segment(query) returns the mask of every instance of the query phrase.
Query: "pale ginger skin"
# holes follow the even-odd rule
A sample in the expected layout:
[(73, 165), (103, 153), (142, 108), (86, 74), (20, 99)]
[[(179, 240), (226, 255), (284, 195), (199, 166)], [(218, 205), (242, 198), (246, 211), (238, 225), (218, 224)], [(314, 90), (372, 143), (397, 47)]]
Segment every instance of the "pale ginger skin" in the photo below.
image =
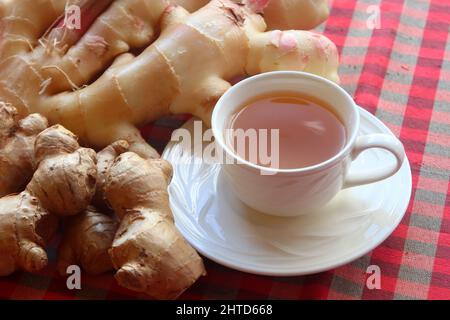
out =
[(35, 114), (30, 115), (23, 119), (19, 120), (18, 115), (15, 108), (0, 102), (0, 198), (6, 195), (22, 191), (30, 180), (34, 171), (34, 146), (36, 137), (39, 133), (47, 128), (47, 120), (42, 116)]
[[(3, 39), (1, 43), (12, 50), (2, 49), (3, 58), (30, 51), (38, 42), (39, 37), (63, 10), (65, 4), (76, 4), (82, 6), (83, 16), (83, 24), (88, 24), (113, 1), (113, 5), (95, 23), (86, 35), (67, 53), (69, 46), (76, 42), (76, 38), (67, 39), (69, 34), (76, 33), (80, 38), (80, 32), (75, 32), (62, 28), (56, 28), (50, 32), (49, 36), (40, 40), (45, 46), (47, 55), (42, 55), (42, 47), (35, 48), (31, 60), (42, 64), (42, 70), (34, 70), (43, 73), (42, 78), (47, 79), (48, 73), (54, 77), (52, 83), (57, 87), (61, 82), (66, 89), (71, 88), (62, 74), (70, 74), (70, 79), (82, 86), (95, 73), (99, 72), (111, 59), (133, 48), (144, 46), (154, 39), (159, 19), (170, 3), (181, 5), (192, 11), (199, 9), (210, 0), (176, 0), (172, 1), (160, 0), (143, 1), (137, 0), (124, 0), (120, 1), (102, 0), (42, 0), (38, 3), (34, 0), (23, 0), (11, 1), (3, 0), (4, 12), (4, 18), (2, 22), (5, 26)], [(314, 6), (304, 4), (312, 1), (306, 0), (273, 1), (263, 0), (237, 0), (236, 2), (247, 3), (257, 11), (268, 13), (269, 8), (273, 6), (272, 2), (277, 3), (275, 11), (292, 16), (295, 20), (304, 21), (306, 17), (315, 15), (305, 8)], [(76, 81), (78, 73), (86, 77)], [(32, 31), (27, 23), (36, 26)], [(323, 6), (317, 3), (317, 7)], [(302, 9), (293, 9), (298, 7)]]
[(91, 201), (95, 191), (96, 167), (94, 150), (80, 148), (74, 135), (62, 127), (57, 125), (43, 131), (36, 138), (34, 156), (37, 168), (31, 180), (24, 191), (17, 195), (6, 196), (0, 199), (0, 275), (4, 276), (12, 273), (18, 269), (34, 272), (43, 268), (47, 263), (47, 257), (44, 248), (56, 229), (58, 216), (74, 215), (85, 209)]
[(56, 0), (2, 0), (0, 3), (0, 12), (2, 35), (0, 39), (0, 62), (6, 58), (15, 55), (19, 52), (27, 52), (37, 45), (37, 41), (60, 15), (64, 12), (66, 1)]
[[(105, 186), (110, 167), (111, 167), (117, 157), (121, 154), (129, 150), (130, 146), (125, 140), (118, 140), (104, 149), (97, 153), (97, 175), (96, 192), (93, 201), (94, 206), (99, 209), (103, 211), (110, 211), (105, 198)], [(152, 157), (155, 158), (159, 158), (159, 154), (155, 151)]]
[(80, 148), (75, 135), (61, 126), (56, 125), (44, 131), (36, 138), (35, 153), (35, 157), (38, 167), (27, 187), (28, 191), (39, 199), (43, 207), (53, 214), (60, 216), (68, 216), (75, 215), (86, 209), (94, 196), (97, 176), (96, 159), (96, 154), (92, 149)]
[(112, 217), (98, 211), (93, 207), (89, 207), (86, 211), (68, 220), (66, 228), (58, 250), (58, 259), (57, 266), (58, 272), (62, 275), (66, 275), (67, 268), (72, 265), (79, 265), (86, 273), (96, 275), (113, 270), (113, 266), (108, 251), (111, 247), (118, 225), (118, 221)]
[[(16, 106), (22, 116), (37, 111), (48, 118), (51, 123), (60, 123), (78, 135), (82, 143), (100, 149), (119, 139), (127, 140), (130, 144), (130, 149), (146, 157), (151, 157), (151, 149), (142, 138), (137, 127), (171, 113), (192, 113), (209, 123), (212, 108), (217, 100), (230, 86), (229, 81), (236, 76), (285, 69), (313, 72), (336, 81), (338, 61), (336, 48), (328, 39), (305, 31), (290, 31), (281, 37), (278, 31), (264, 32), (266, 27), (262, 17), (242, 5), (238, 5), (229, 0), (214, 0), (190, 16), (182, 7), (167, 6), (169, 2), (162, 0), (116, 0), (101, 14), (102, 5), (89, 14), (100, 16), (78, 42), (74, 43), (75, 36), (60, 36), (65, 32), (53, 31), (40, 41), (40, 45), (30, 52), (31, 48), (9, 45), (8, 53), (0, 61), (0, 80), (0, 93), (1, 100)], [(153, 41), (161, 25), (163, 30), (161, 36), (138, 57), (128, 54), (130, 50), (144, 47)], [(82, 89), (76, 90), (94, 79), (114, 58), (116, 62), (95, 82)], [(195, 2), (183, 1), (186, 6), (195, 9)], [(79, 1), (73, 3), (91, 3), (92, 0)], [(43, 5), (51, 0), (41, 0)], [(61, 92), (74, 89), (76, 92)]]
[(28, 192), (23, 192), (19, 195), (13, 195), (0, 198), (0, 276), (7, 276), (19, 269), (29, 272), (35, 272), (40, 270), (46, 266), (48, 261), (47, 255), (44, 248), (48, 243), (55, 232), (57, 227), (58, 221), (57, 217), (51, 214), (41, 206), (39, 200)]
[(279, 0), (275, 1), (259, 0), (247, 0), (250, 2), (260, 2), (267, 2), (267, 5), (263, 8), (264, 17), (267, 23), (269, 29), (276, 29), (287, 30), (292, 29), (309, 30), (314, 28), (325, 21), (329, 15), (329, 0)]
[[(74, 217), (69, 219), (65, 232), (58, 251), (58, 270), (61, 275), (65, 275), (68, 266), (73, 265), (80, 265), (84, 271), (90, 274), (98, 274), (113, 270), (112, 263), (108, 252), (111, 247), (118, 225), (118, 221), (107, 204), (105, 197), (105, 192), (106, 182), (110, 168), (118, 156), (129, 150), (129, 144), (125, 141), (119, 140), (97, 153), (97, 175), (96, 192), (92, 202), (96, 207), (91, 206), (84, 212)], [(159, 157), (155, 150), (155, 158)]]
[(172, 213), (170, 208), (167, 188), (172, 176), (172, 168), (169, 163), (161, 159), (146, 160), (134, 153), (128, 152), (119, 156), (109, 171), (105, 192), (107, 199), (121, 220), (120, 225), (109, 253), (117, 272), (115, 276), (120, 285), (139, 292), (144, 292), (156, 299), (175, 299), (194, 283), (201, 276), (205, 274), (203, 262), (196, 252), (183, 238), (175, 227)]
[[(328, 0), (233, 0), (237, 3), (241, 3), (247, 5), (256, 12), (263, 14), (265, 20), (268, 26), (269, 30), (274, 30), (278, 29), (285, 30), (295, 29), (300, 30), (309, 30), (314, 28), (326, 20), (329, 15), (329, 11)], [(181, 6), (190, 12), (194, 12), (207, 4), (211, 0), (172, 0), (171, 3)]]

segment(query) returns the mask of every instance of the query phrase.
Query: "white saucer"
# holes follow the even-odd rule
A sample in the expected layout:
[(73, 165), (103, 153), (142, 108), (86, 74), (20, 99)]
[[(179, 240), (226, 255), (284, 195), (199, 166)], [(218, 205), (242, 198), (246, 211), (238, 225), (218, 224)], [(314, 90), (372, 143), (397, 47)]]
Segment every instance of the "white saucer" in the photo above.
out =
[[(189, 152), (185, 152), (181, 143), (169, 143), (162, 156), (173, 164), (174, 170), (174, 177), (169, 189), (172, 207), (177, 227), (189, 242), (203, 255), (220, 264), (242, 271), (258, 274), (277, 276), (290, 276), (317, 273), (346, 264), (368, 253), (384, 241), (394, 230), (400, 222), (407, 208), (411, 194), (412, 184), (411, 170), (407, 159), (399, 172), (394, 176), (381, 182), (342, 191), (325, 207), (317, 212), (296, 218), (281, 218), (264, 215), (247, 207), (238, 200), (222, 177), (220, 164), (200, 163), (201, 154), (193, 155)], [(390, 154), (382, 150), (370, 150), (363, 153), (354, 164), (355, 170), (370, 170), (386, 161), (393, 161)], [(380, 133), (393, 134), (383, 123), (365, 110), (361, 109), (361, 134)], [(193, 119), (182, 128), (193, 131)]]

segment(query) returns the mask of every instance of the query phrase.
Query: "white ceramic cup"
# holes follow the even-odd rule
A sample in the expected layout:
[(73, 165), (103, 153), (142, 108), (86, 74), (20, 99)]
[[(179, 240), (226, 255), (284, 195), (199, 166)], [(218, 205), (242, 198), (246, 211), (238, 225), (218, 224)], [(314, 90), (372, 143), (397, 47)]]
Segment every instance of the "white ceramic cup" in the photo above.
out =
[[(237, 84), (223, 95), (215, 107), (212, 117), (212, 128), (216, 143), (217, 150), (225, 152), (227, 156), (234, 160), (232, 164), (223, 164), (223, 170), (226, 179), (230, 183), (238, 197), (247, 205), (261, 212), (268, 214), (280, 216), (296, 216), (307, 213), (326, 204), (342, 189), (376, 182), (387, 178), (393, 175), (401, 168), (405, 155), (403, 146), (399, 140), (389, 135), (378, 134), (359, 136), (360, 118), (358, 107), (348, 93), (336, 84), (324, 78), (310, 74), (301, 72), (280, 71), (262, 74), (247, 79)], [(347, 142), (343, 149), (335, 156), (319, 164), (313, 166), (295, 169), (274, 169), (262, 167), (247, 161), (240, 157), (227, 145), (226, 129), (229, 129), (232, 118), (243, 104), (260, 95), (280, 91), (296, 92), (318, 98), (332, 107), (344, 123), (346, 130)], [(361, 152), (372, 148), (381, 148), (389, 151), (395, 156), (395, 160), (379, 169), (367, 168), (365, 172), (350, 172), (351, 162), (356, 159)], [(266, 171), (272, 174), (261, 174)]]

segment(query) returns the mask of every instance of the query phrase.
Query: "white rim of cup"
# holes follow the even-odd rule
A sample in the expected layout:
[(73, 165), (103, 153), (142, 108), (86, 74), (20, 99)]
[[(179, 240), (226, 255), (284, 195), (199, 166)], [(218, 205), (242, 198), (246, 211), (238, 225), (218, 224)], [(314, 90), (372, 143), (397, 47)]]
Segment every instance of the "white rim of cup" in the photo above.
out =
[[(357, 138), (360, 126), (360, 117), (358, 107), (352, 97), (341, 87), (337, 84), (323, 77), (309, 73), (298, 71), (274, 71), (264, 73), (250, 77), (236, 84), (225, 93), (218, 101), (213, 111), (211, 125), (215, 140), (219, 143), (221, 148), (232, 158), (236, 160), (238, 164), (243, 164), (253, 169), (265, 172), (278, 174), (279, 173), (292, 174), (305, 173), (309, 173), (322, 170), (331, 166), (346, 156), (351, 150)], [(331, 158), (316, 165), (301, 168), (289, 169), (283, 169), (260, 166), (244, 159), (231, 150), (224, 141), (223, 132), (219, 132), (215, 124), (220, 120), (218, 114), (220, 108), (224, 106), (224, 101), (240, 87), (244, 86), (253, 81), (258, 80), (263, 80), (275, 76), (284, 76), (297, 76), (325, 83), (325, 84), (334, 88), (335, 89), (348, 100), (355, 115), (355, 119), (356, 119), (353, 131), (345, 146), (341, 151)]]

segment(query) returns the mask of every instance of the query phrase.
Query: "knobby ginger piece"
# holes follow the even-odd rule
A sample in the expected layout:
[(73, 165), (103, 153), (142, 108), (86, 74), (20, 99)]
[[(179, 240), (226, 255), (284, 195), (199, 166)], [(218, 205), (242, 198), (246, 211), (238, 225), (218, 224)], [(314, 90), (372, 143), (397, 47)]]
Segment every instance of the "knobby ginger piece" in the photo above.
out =
[(39, 271), (47, 265), (48, 259), (44, 248), (50, 240), (57, 228), (58, 219), (43, 208), (38, 199), (27, 192), (23, 192), (19, 195), (13, 195), (4, 197), (0, 199), (0, 276), (8, 276), (18, 269), (33, 272)]
[(67, 268), (72, 265), (79, 265), (86, 273), (95, 275), (113, 270), (112, 263), (108, 251), (111, 247), (118, 226), (118, 222), (112, 217), (99, 212), (93, 207), (89, 207), (86, 211), (68, 220), (64, 235), (58, 250), (58, 260), (57, 264), (58, 272), (62, 275), (66, 275)]
[(16, 109), (9, 105), (0, 102), (0, 197), (10, 194), (22, 191), (30, 180), (34, 171), (34, 146), (37, 135), (42, 131), (47, 128), (47, 120), (42, 116), (35, 114), (30, 115), (23, 119), (19, 120)]
[(35, 159), (38, 167), (26, 189), (28, 192), (37, 197), (44, 208), (53, 214), (60, 216), (68, 216), (75, 215), (85, 210), (90, 203), (95, 193), (95, 189), (97, 176), (96, 159), (96, 153), (91, 149), (81, 148), (78, 143), (75, 135), (60, 125), (56, 125), (40, 133), (36, 139), (35, 148)]
[[(68, 266), (73, 265), (78, 265), (82, 267), (84, 271), (90, 274), (99, 274), (114, 269), (108, 252), (111, 247), (118, 225), (118, 221), (109, 207), (105, 198), (105, 187), (106, 181), (110, 168), (118, 156), (129, 150), (129, 144), (125, 141), (121, 140), (116, 142), (97, 153), (97, 174), (96, 193), (93, 200), (95, 207), (91, 206), (84, 212), (67, 221), (67, 227), (60, 245), (58, 253), (58, 270), (61, 275), (65, 275)], [(155, 157), (159, 156), (155, 151)]]
[[(241, 3), (246, 5), (256, 12), (263, 14), (269, 30), (289, 30), (293, 29), (308, 30), (314, 28), (326, 20), (329, 15), (329, 7), (328, 0), (235, 0), (236, 3)], [(191, 12), (195, 11), (207, 4), (211, 0), (173, 0), (170, 2), (181, 6)]]
[[(110, 145), (97, 153), (97, 175), (96, 192), (93, 201), (94, 206), (99, 209), (105, 212), (112, 210), (109, 207), (105, 198), (105, 185), (107, 176), (110, 168), (116, 159), (119, 155), (128, 151), (130, 147), (128, 143), (124, 140), (119, 140)], [(155, 151), (152, 157), (158, 158), (159, 154)]]
[(169, 197), (167, 188), (172, 176), (172, 168), (169, 163), (161, 159), (144, 159), (134, 153), (128, 152), (119, 156), (109, 171), (105, 191), (107, 199), (121, 220), (120, 225), (115, 237), (110, 253), (113, 264), (117, 271), (115, 277), (120, 285), (132, 290), (145, 293), (157, 299), (175, 299), (194, 283), (201, 276), (206, 274), (202, 260), (196, 252), (183, 238), (175, 226), (169, 203)]
[(270, 1), (262, 0), (249, 0), (249, 2), (268, 2), (267, 6), (263, 9), (265, 19), (269, 29), (275, 29), (288, 30), (292, 29), (309, 30), (315, 28), (326, 20), (329, 15), (329, 0), (274, 0)]
[(0, 198), (0, 276), (6, 276), (19, 269), (35, 272), (43, 268), (47, 263), (47, 255), (44, 248), (56, 230), (58, 220), (58, 216), (74, 215), (86, 209), (94, 196), (96, 175), (96, 159), (94, 150), (80, 148), (73, 134), (60, 126), (56, 125), (41, 132), (36, 138), (34, 152), (34, 159), (37, 168), (31, 180), (24, 191), (17, 195), (12, 195)]

